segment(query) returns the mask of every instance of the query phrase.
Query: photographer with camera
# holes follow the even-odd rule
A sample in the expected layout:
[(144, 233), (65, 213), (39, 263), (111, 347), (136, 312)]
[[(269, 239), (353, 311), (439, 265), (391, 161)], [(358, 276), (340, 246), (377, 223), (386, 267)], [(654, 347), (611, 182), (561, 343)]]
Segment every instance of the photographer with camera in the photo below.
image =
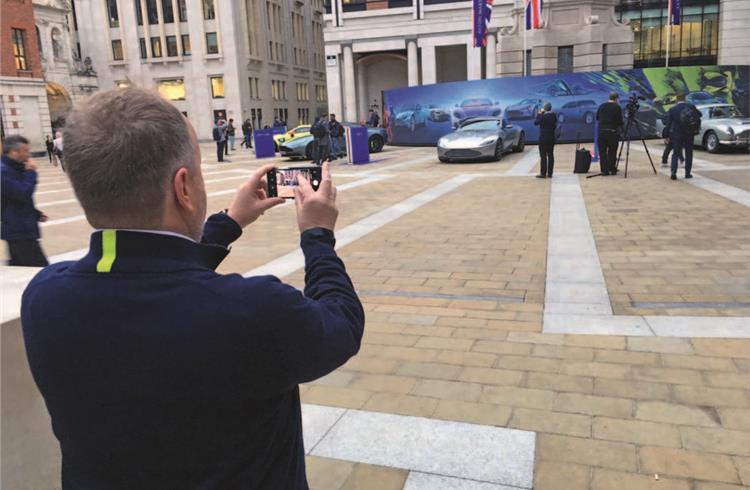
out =
[(320, 185), (317, 191), (301, 176), (294, 195), (301, 248), (305, 258), (305, 293), (271, 276), (246, 277), (214, 272), (245, 228), (284, 199), (267, 197), (265, 177), (274, 165), (262, 166), (239, 188), (229, 208), (206, 219), (207, 197), (201, 170), (200, 149), (195, 131), (178, 109), (155, 93), (135, 88), (99, 92), (73, 110), (66, 125), (66, 158), (69, 179), (94, 231), (88, 255), (76, 262), (58, 262), (41, 271), (25, 289), (21, 307), (22, 330), (32, 375), (45, 401), (62, 453), (62, 489), (307, 489), (299, 385), (328, 374), (358, 352), (364, 329), (364, 312), (351, 281), (335, 251), (336, 195), (328, 164), (323, 165)]
[(535, 177), (540, 178), (552, 178), (554, 167), (554, 148), (556, 140), (556, 135), (558, 127), (558, 120), (557, 115), (553, 112), (551, 103), (546, 102), (535, 118), (534, 124), (540, 127), (539, 134), (539, 142), (538, 144), (540, 156), (540, 173)]
[(685, 102), (685, 93), (678, 93), (676, 96), (677, 103), (668, 111), (666, 118), (666, 125), (665, 132), (669, 138), (667, 141), (673, 145), (673, 152), (671, 162), (671, 180), (677, 180), (678, 158), (682, 155), (684, 149), (685, 171), (685, 178), (688, 179), (692, 178), (693, 144), (694, 136), (700, 132), (701, 122), (701, 114), (693, 104)]
[(608, 101), (600, 105), (597, 111), (596, 118), (599, 123), (598, 142), (601, 174), (605, 176), (617, 174), (616, 164), (617, 152), (619, 141), (619, 136), (623, 126), (623, 115), (622, 110), (619, 104), (619, 94), (616, 92), (612, 92), (609, 97)]

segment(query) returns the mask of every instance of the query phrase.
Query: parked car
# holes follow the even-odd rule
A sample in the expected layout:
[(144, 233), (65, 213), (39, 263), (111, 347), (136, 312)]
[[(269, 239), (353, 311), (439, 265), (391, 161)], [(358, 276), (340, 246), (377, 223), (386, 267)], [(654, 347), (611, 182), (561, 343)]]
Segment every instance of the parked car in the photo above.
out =
[(465, 120), (460, 126), (451, 133), (439, 139), (437, 145), (438, 158), (441, 162), (462, 161), (473, 161), (485, 159), (500, 160), (507, 151), (522, 152), (525, 144), (525, 133), (519, 126), (513, 125), (501, 118), (491, 118), (485, 117)]
[(506, 107), (504, 116), (508, 120), (515, 120), (534, 119), (542, 106), (543, 106), (543, 101), (539, 98), (528, 98), (522, 100), (516, 104), (510, 105)]
[(454, 128), (460, 126), (462, 122), (468, 119), (478, 117), (499, 117), (502, 113), (502, 109), (497, 101), (494, 102), (487, 98), (473, 98), (464, 100), (460, 104), (456, 104), (453, 113)]
[(444, 122), (450, 120), (450, 113), (446, 110), (442, 108), (436, 107), (432, 105), (429, 106), (430, 112), (428, 119), (434, 122)]
[[(314, 138), (310, 133), (308, 135), (297, 137), (287, 142), (283, 143), (280, 147), (281, 156), (287, 157), (293, 159), (313, 159), (314, 153)], [(369, 152), (372, 153), (379, 153), (387, 142), (387, 134), (385, 128), (373, 127), (367, 127)], [(344, 135), (339, 138), (339, 145), (343, 153), (346, 154), (346, 140)], [(350, 127), (361, 127), (361, 125), (352, 123), (344, 122), (343, 125)]]
[(310, 132), (311, 125), (300, 125), (286, 132), (286, 133), (274, 135), (273, 138), (275, 145), (277, 152), (281, 143), (287, 142), (296, 137), (304, 136), (309, 134)]
[(419, 127), (424, 127), (429, 114), (427, 110), (422, 108), (421, 104), (416, 104), (414, 105), (402, 107), (397, 110), (394, 119), (394, 127), (407, 127), (412, 133)]
[(594, 100), (587, 99), (583, 100), (571, 101), (564, 104), (557, 113), (559, 123), (577, 123), (592, 124), (594, 123), (598, 105)]
[(744, 116), (734, 104), (712, 104), (697, 106), (702, 115), (700, 132), (694, 137), (694, 145), (702, 146), (711, 153), (719, 151), (722, 146), (726, 146), (750, 148), (750, 118)]
[(726, 101), (707, 92), (701, 91), (697, 92), (693, 92), (686, 95), (686, 102), (691, 103), (696, 106), (700, 105), (715, 104), (721, 104), (726, 103)]

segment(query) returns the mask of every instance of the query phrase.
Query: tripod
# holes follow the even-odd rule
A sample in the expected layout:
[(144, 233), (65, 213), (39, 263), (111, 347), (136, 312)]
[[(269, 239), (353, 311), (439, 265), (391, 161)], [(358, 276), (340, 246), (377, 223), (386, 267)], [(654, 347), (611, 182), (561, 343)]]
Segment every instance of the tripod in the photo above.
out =
[[(628, 117), (626, 126), (624, 132), (625, 139), (621, 142), (615, 167), (615, 171), (619, 170), (620, 161), (622, 156), (623, 148), (627, 147), (625, 158), (625, 165), (624, 178), (627, 178), (630, 146), (630, 130), (634, 123), (640, 139), (643, 145), (648, 158), (654, 173), (656, 175), (657, 171), (651, 157), (640, 127), (634, 114)], [(603, 174), (599, 173), (586, 177), (591, 178), (599, 176)]]

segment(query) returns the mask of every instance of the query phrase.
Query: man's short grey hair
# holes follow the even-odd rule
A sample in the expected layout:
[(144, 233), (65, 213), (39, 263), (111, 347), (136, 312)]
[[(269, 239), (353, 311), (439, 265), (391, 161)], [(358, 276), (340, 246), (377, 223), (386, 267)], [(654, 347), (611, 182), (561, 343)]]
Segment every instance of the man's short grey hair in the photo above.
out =
[(65, 146), (64, 161), (67, 175), (91, 225), (98, 228), (118, 228), (131, 227), (152, 228), (161, 225), (167, 197), (171, 194), (170, 186), (176, 172), (181, 167), (194, 168), (194, 148), (186, 120), (179, 110), (156, 93), (137, 88), (121, 88), (98, 93), (76, 108), (68, 118), (64, 139)]
[(551, 103), (550, 102), (546, 102), (543, 107), (545, 111), (551, 111), (552, 107)]
[(615, 92), (611, 92), (609, 96), (609, 100), (614, 101), (619, 99), (619, 93)]
[(29, 144), (29, 140), (21, 135), (9, 135), (3, 142), (3, 153), (6, 154), (13, 150), (19, 149), (21, 146)]

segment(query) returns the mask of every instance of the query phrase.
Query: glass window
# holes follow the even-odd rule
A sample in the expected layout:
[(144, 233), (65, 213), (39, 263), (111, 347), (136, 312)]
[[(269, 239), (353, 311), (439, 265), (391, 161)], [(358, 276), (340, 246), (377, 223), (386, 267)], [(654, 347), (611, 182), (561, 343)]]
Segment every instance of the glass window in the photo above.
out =
[(602, 71), (606, 71), (607, 69), (607, 44), (603, 44), (602, 47)]
[(131, 84), (129, 80), (117, 80), (119, 81), (115, 81), (115, 86), (118, 88), (127, 88), (131, 87)]
[(121, 40), (112, 40), (111, 44), (112, 44), (113, 59), (116, 60), (123, 60), (123, 53), (122, 44)]
[(157, 58), (162, 57), (161, 43), (161, 39), (158, 37), (152, 37), (151, 39), (151, 43), (152, 57)]
[(143, 59), (147, 59), (148, 56), (147, 51), (146, 41), (145, 38), (139, 38), (140, 58)]
[(185, 90), (184, 80), (181, 78), (177, 79), (173, 79), (159, 80), (157, 83), (158, 87), (158, 91), (162, 97), (168, 100), (185, 100), (186, 91)]
[(15, 61), (16, 70), (28, 70), (29, 66), (27, 61), (24, 38), (25, 31), (22, 29), (13, 28), (12, 32), (13, 50)]
[(215, 19), (214, 0), (203, 0), (203, 11), (204, 19), (207, 20)]
[(170, 35), (165, 38), (167, 50), (167, 57), (174, 57), (178, 56), (178, 52), (177, 41), (176, 36), (172, 36)]
[(212, 98), (224, 98), (224, 87), (223, 76), (214, 76), (210, 77)]
[(137, 23), (139, 25), (143, 25), (143, 19), (140, 2), (139, 0), (134, 0), (134, 4), (136, 13)]
[(162, 9), (163, 21), (166, 25), (166, 23), (173, 23), (174, 21), (173, 5), (172, 0), (162, 0)]
[(157, 0), (146, 0), (146, 7), (148, 18), (148, 23), (153, 25), (154, 24), (158, 24), (158, 15)]
[(190, 39), (188, 34), (184, 34), (181, 36), (183, 56), (190, 56), (191, 54), (191, 48)]
[(529, 76), (527, 75), (531, 75), (532, 71), (532, 50), (528, 49), (530, 50), (526, 50), (525, 69), (524, 75)]
[(186, 0), (177, 0), (178, 3), (179, 17), (180, 22), (187, 22), (187, 13)]
[(208, 32), (210, 33), (206, 33), (206, 45), (208, 54), (219, 54), (219, 49), (217, 37), (217, 33), (213, 32)]
[(119, 18), (117, 6), (117, 0), (107, 0), (107, 7), (109, 22), (109, 26), (113, 28), (115, 27), (119, 27)]
[(569, 73), (573, 72), (573, 46), (562, 46), (558, 48), (558, 73)]

